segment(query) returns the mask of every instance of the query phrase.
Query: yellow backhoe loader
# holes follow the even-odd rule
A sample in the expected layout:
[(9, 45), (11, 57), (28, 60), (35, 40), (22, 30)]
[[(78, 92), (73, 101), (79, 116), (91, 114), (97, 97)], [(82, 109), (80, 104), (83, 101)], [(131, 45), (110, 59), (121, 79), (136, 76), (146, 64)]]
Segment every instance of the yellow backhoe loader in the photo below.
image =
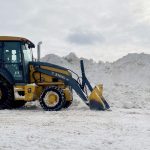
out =
[[(41, 41), (38, 45), (38, 60), (33, 60), (32, 49), (36, 47), (31, 41), (25, 38), (20, 37), (4, 36), (0, 36), (0, 109), (7, 109), (18, 108), (24, 106), (26, 102), (37, 100), (39, 100), (41, 106), (44, 110), (49, 111), (57, 111), (63, 108), (68, 108), (71, 104), (73, 100), (73, 89), (80, 97), (91, 109), (98, 110), (105, 110), (109, 109), (109, 106), (102, 94), (103, 88), (101, 84), (97, 85), (93, 89), (85, 74), (83, 61), (81, 60), (80, 65), (81, 63), (82, 78), (81, 76), (82, 81), (78, 81), (81, 79), (77, 74), (77, 79), (73, 78), (72, 75), (75, 72), (65, 68), (57, 65), (44, 62), (40, 62), (40, 47)], [(91, 92), (88, 96), (87, 88)]]

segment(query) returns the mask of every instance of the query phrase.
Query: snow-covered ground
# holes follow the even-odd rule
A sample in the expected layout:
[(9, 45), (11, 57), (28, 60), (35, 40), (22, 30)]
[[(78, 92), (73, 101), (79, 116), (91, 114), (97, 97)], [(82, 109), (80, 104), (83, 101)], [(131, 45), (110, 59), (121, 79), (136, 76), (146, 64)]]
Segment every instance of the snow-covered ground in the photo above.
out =
[(85, 107), (74, 106), (67, 110), (56, 112), (45, 112), (41, 109), (37, 107), (30, 107), (25, 109), (17, 110), (6, 110), (0, 111), (0, 150), (11, 150), (9, 149), (17, 150), (38, 150), (36, 149), (45, 150), (79, 150), (77, 149), (85, 150), (89, 149), (98, 150), (102, 149), (105, 150), (150, 150), (150, 110), (132, 109), (120, 109), (118, 108), (111, 111), (102, 112), (96, 111), (91, 111)]
[[(41, 109), (37, 103), (28, 103), (26, 107), (18, 110), (0, 110), (0, 150), (25, 150), (23, 149), (36, 150), (38, 149), (43, 150), (47, 149), (52, 150), (58, 149), (69, 150), (79, 150), (77, 149), (85, 150), (89, 149), (98, 150), (150, 150), (150, 74), (150, 55), (144, 54), (130, 54), (112, 63), (105, 63), (101, 61), (97, 63), (92, 60), (84, 59), (87, 76), (92, 83), (92, 85), (98, 84), (100, 82), (104, 84), (104, 96), (110, 104), (112, 111), (92, 111), (75, 95), (75, 99), (73, 104), (69, 109), (56, 112), (46, 112)], [(79, 59), (72, 53), (65, 57), (60, 57), (51, 54), (44, 57), (43, 61), (54, 63), (71, 69), (80, 74)]]

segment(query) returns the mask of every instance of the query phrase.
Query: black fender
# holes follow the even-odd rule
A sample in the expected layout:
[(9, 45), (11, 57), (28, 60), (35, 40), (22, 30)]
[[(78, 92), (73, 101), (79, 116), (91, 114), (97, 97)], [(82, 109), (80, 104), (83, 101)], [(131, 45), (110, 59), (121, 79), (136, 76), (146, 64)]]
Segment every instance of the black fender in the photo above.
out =
[(29, 62), (29, 65), (38, 66), (45, 66), (52, 67), (57, 69), (61, 69), (62, 70), (67, 71), (68, 69), (64, 67), (53, 64), (45, 62)]
[(10, 72), (4, 68), (2, 68), (4, 69), (0, 68), (0, 76), (4, 78), (9, 84), (14, 85), (15, 83), (14, 79)]

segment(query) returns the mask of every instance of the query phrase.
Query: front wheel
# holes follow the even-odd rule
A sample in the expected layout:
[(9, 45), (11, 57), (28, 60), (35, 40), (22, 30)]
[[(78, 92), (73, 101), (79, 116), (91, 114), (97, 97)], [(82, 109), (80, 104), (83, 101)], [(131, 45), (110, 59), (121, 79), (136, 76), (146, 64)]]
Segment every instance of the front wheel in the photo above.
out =
[(72, 103), (72, 99), (71, 101), (66, 101), (64, 105), (64, 108), (68, 108)]
[(65, 101), (64, 94), (62, 89), (55, 86), (51, 86), (53, 87), (49, 87), (45, 88), (40, 97), (40, 104), (43, 109), (47, 111), (57, 111), (63, 108), (65, 103)]

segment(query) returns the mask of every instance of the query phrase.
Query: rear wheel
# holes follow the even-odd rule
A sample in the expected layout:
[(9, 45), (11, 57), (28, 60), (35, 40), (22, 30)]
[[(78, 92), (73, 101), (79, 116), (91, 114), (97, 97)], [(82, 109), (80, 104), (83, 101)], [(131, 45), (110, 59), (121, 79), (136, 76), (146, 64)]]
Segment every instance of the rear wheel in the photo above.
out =
[(4, 80), (1, 80), (0, 83), (0, 109), (9, 109), (13, 108), (14, 96), (13, 87)]
[(13, 108), (19, 108), (23, 107), (26, 103), (26, 101), (21, 100), (17, 100), (13, 102)]
[(43, 109), (47, 111), (57, 111), (63, 108), (65, 103), (65, 101), (64, 94), (62, 89), (55, 86), (51, 86), (53, 87), (49, 87), (45, 88), (40, 97), (40, 104)]

